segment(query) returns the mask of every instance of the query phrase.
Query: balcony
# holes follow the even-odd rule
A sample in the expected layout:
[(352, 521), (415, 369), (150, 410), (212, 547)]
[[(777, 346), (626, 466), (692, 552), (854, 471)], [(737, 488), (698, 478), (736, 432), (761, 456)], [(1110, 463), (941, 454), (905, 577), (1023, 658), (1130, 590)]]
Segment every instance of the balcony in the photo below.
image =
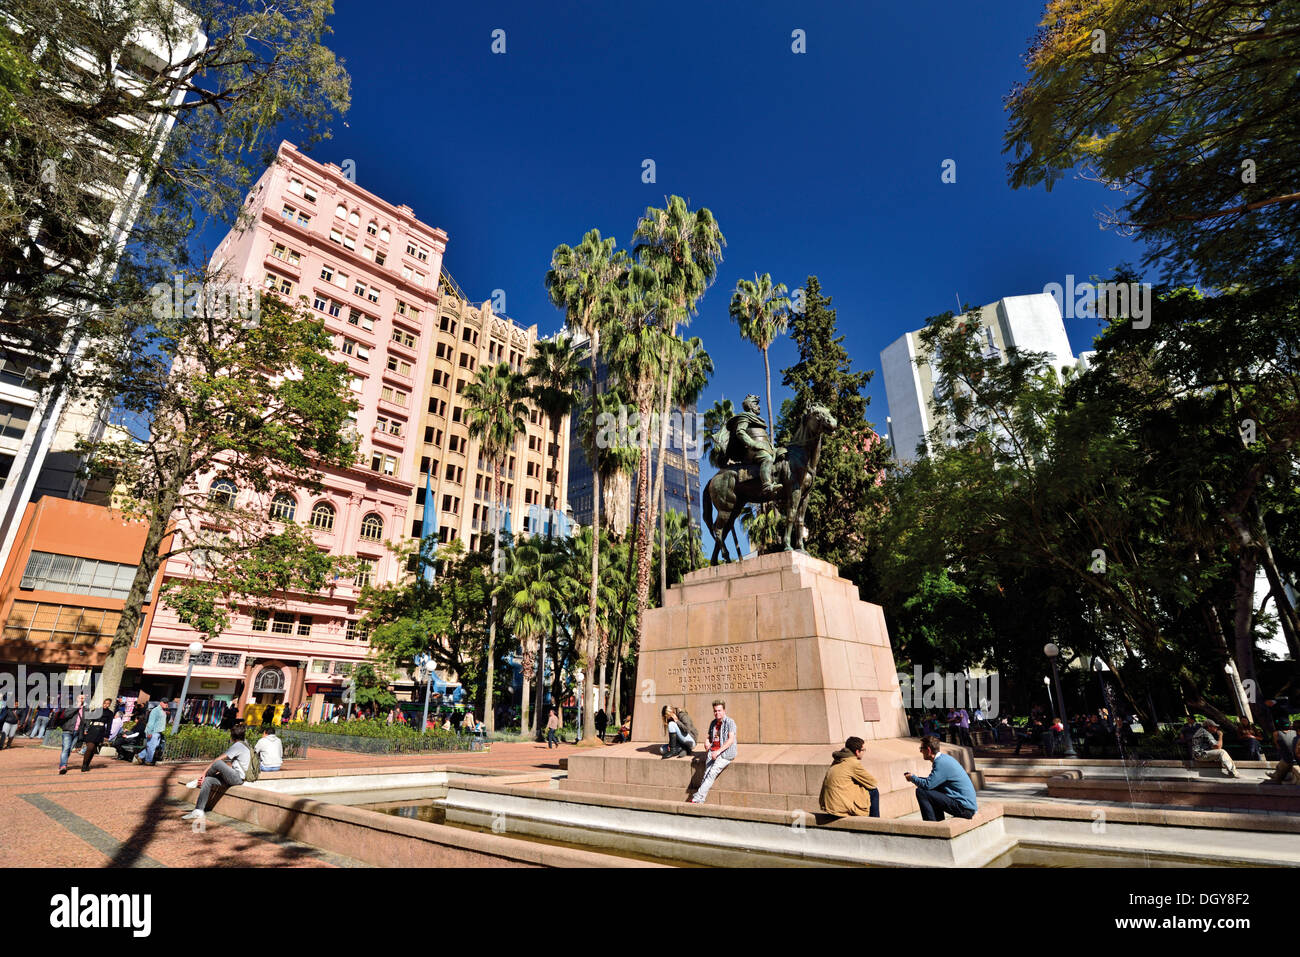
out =
[(402, 434), (394, 434), (387, 430), (377, 427), (372, 430), (371, 437), (372, 441), (380, 443), (387, 447), (399, 450), (404, 450), (405, 446), (405, 440)]
[(412, 377), (404, 375), (399, 372), (388, 369), (385, 365), (381, 373), (382, 377), (387, 381), (399, 386), (405, 390), (410, 391), (414, 390), (414, 381)]

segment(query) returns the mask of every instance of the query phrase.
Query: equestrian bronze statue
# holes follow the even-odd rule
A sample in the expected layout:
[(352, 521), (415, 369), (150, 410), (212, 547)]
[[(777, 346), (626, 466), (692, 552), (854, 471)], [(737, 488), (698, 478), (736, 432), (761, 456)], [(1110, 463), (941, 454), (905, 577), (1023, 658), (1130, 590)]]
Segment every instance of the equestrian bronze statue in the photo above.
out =
[(806, 410), (787, 448), (775, 446), (769, 437), (766, 423), (759, 414), (759, 399), (751, 394), (744, 400), (741, 413), (734, 416), (713, 438), (710, 462), (719, 470), (707, 484), (703, 498), (705, 521), (716, 540), (710, 564), (717, 564), (720, 551), (724, 561), (732, 561), (724, 540), (732, 531), (736, 518), (748, 504), (774, 503), (784, 515), (783, 551), (802, 550), (804, 518), (808, 494), (815, 478), (823, 436), (837, 427), (836, 419), (825, 406), (813, 405)]

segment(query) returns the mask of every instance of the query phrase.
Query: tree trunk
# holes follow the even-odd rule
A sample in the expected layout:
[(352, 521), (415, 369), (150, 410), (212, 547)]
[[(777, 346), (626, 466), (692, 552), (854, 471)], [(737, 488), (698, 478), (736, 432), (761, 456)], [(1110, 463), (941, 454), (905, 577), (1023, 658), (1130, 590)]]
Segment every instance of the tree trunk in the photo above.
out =
[(659, 523), (661, 544), (659, 568), (660, 578), (660, 603), (662, 604), (667, 589), (666, 580), (666, 570), (668, 543), (666, 534), (665, 497), (665, 483), (666, 457), (674, 379), (676, 370), (676, 362), (671, 362), (669, 368), (663, 400), (659, 436), (655, 484), (655, 502), (659, 512)]
[[(645, 613), (648, 606), (654, 527), (654, 503), (651, 485), (649, 445), (649, 429), (642, 429), (642, 452), (638, 468), (638, 495), (635, 580), (636, 584), (636, 595), (635, 604), (637, 619), (635, 649), (639, 650), (644, 629)], [(644, 396), (638, 410), (644, 422), (650, 418), (650, 396)]]
[(1257, 567), (1255, 546), (1243, 546), (1237, 553), (1238, 568), (1236, 580), (1234, 614), (1234, 632), (1237, 670), (1242, 682), (1256, 682), (1254, 659), (1254, 591)]
[[(592, 461), (593, 487), (593, 503), (591, 576), (588, 597), (588, 619), (586, 632), (582, 644), (583, 650), (578, 660), (588, 663), (594, 658), (595, 637), (597, 632), (601, 494), (600, 487), (600, 474), (597, 461)], [(598, 365), (599, 331), (593, 327), (591, 340), (592, 398), (592, 422), (591, 449), (594, 457), (598, 457), (596, 425), (596, 401), (598, 386)], [(588, 714), (583, 722), (582, 739), (599, 742), (595, 735), (594, 715)]]
[(770, 363), (767, 346), (762, 349), (765, 371), (768, 429), (769, 439), (774, 445), (776, 441), (776, 437), (773, 426), (773, 412), (770, 387)]
[(521, 734), (526, 733), (530, 725), (529, 714), (529, 694), (531, 683), (530, 669), (526, 665), (526, 659), (521, 650), (521, 676), (522, 680), (521, 693), (520, 730)]
[(496, 578), (499, 571), (501, 514), (497, 504), (503, 493), (503, 485), (504, 459), (495, 463), (494, 469), (496, 481), (493, 502), (494, 509), (493, 522), (493, 556), (491, 581), (493, 586), (490, 608), (489, 640), (485, 676), (484, 709), (483, 720), (489, 735), (495, 731), (493, 702), (494, 664), (497, 597), (495, 592)]
[(1284, 581), (1274, 559), (1271, 546), (1266, 537), (1262, 537), (1259, 557), (1264, 568), (1278, 611), (1278, 617), (1291, 655), (1294, 662), (1300, 663), (1300, 618), (1286, 593)]
[(161, 543), (168, 533), (171, 517), (179, 501), (180, 487), (189, 470), (190, 449), (187, 442), (177, 454), (176, 471), (151, 510), (148, 529), (140, 561), (121, 613), (120, 619), (101, 673), (102, 697), (115, 699), (119, 693), (127, 656), (141, 624), (143, 605), (150, 600), (155, 578), (165, 559), (160, 553)]

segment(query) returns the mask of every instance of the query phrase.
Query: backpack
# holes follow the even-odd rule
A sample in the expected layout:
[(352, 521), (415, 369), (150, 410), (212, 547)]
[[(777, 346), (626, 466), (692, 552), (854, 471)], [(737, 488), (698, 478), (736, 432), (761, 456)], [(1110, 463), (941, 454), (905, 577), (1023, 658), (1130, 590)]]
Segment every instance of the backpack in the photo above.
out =
[(249, 765), (244, 777), (244, 783), (249, 783), (256, 782), (260, 775), (261, 770), (260, 757), (255, 749), (249, 748), (250, 756)]

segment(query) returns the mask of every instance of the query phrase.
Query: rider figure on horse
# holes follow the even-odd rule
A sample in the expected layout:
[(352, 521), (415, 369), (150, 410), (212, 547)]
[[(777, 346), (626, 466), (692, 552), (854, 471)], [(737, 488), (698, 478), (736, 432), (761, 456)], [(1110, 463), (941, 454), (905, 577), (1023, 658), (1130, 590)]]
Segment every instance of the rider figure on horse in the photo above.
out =
[(742, 403), (742, 412), (734, 416), (727, 424), (730, 437), (727, 449), (728, 458), (736, 465), (758, 465), (758, 481), (765, 496), (775, 496), (780, 486), (773, 480), (773, 465), (777, 458), (785, 453), (785, 449), (774, 446), (770, 439), (766, 423), (759, 413), (760, 399), (754, 394), (749, 394)]

